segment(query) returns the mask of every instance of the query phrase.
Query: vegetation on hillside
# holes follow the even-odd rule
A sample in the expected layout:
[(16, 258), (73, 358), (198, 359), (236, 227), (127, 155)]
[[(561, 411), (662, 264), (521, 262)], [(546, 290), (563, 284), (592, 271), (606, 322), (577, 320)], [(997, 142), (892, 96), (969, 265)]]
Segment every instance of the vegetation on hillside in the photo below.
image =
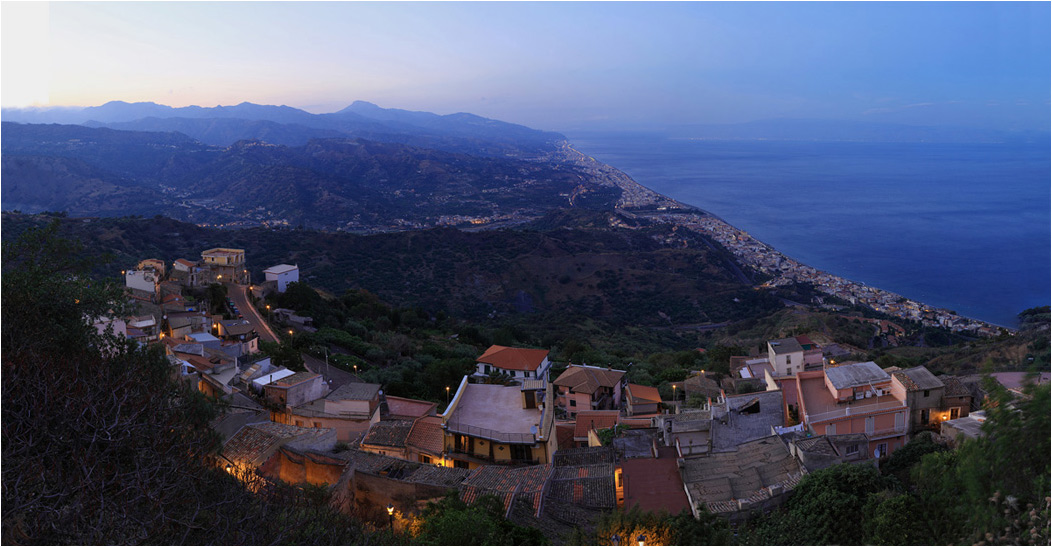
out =
[(1048, 545), (1050, 540), (1050, 447), (1049, 385), (1028, 385), (1025, 397), (1018, 398), (991, 382), (987, 386), (992, 392), (983, 438), (962, 440), (957, 450), (949, 450), (922, 434), (881, 462), (880, 469), (863, 465), (843, 464), (808, 474), (793, 491), (788, 501), (771, 515), (754, 520), (743, 531), (741, 539), (745, 544), (882, 545), (1000, 544), (1019, 545)]
[(194, 389), (175, 382), (162, 351), (141, 347), (109, 332), (97, 333), (93, 321), (122, 313), (121, 287), (85, 277), (76, 247), (56, 238), (57, 226), (52, 225), (4, 245), (2, 272), (3, 469), (2, 535), (4, 544), (349, 544), (368, 540), (358, 524), (329, 506), (326, 492), (266, 482), (254, 493), (213, 464), (220, 443), (208, 423), (216, 414), (216, 406)]

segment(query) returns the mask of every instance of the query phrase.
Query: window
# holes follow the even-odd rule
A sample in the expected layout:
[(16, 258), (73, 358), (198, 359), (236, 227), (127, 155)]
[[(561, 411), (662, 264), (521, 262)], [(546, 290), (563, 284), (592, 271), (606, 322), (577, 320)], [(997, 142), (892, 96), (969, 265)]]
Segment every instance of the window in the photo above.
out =
[(491, 370), (490, 365), (486, 364), (488, 365), (484, 365), (484, 372), (487, 374), (489, 374)]
[(419, 459), (420, 463), (429, 464), (433, 463), (432, 462), (432, 458), (431, 457), (427, 455), (421, 454), (420, 456), (419, 454)]
[(296, 426), (301, 427), (303, 426), (303, 421), (301, 420), (296, 420), (295, 423)]
[(826, 435), (835, 435), (836, 433), (836, 424), (828, 424), (826, 427)]
[(887, 455), (887, 450), (888, 446), (887, 443), (880, 443), (877, 447), (878, 457), (883, 457)]
[(923, 397), (928, 398), (930, 394), (930, 390), (924, 390), (923, 393)]
[(576, 401), (575, 399), (570, 399), (570, 405), (571, 407), (575, 407), (577, 406)]
[(950, 409), (950, 419), (956, 419), (960, 417), (960, 409), (959, 407), (955, 407)]
[(928, 409), (924, 409), (922, 410), (921, 411), (920, 418), (922, 423), (925, 424), (929, 423), (930, 419), (930, 410)]
[(845, 446), (845, 454), (850, 456), (858, 454), (859, 448), (858, 444), (853, 444)]
[(313, 422), (313, 427), (316, 428), (321, 428), (322, 426), (320, 422)]

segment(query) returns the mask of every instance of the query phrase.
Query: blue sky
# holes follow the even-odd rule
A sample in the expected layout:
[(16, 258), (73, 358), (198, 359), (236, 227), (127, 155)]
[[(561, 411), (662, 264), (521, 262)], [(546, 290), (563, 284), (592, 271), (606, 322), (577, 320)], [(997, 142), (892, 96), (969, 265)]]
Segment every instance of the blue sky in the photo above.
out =
[(446, 113), (465, 111), (544, 129), (655, 128), (679, 124), (730, 123), (783, 117), (1048, 130), (1050, 122), (1050, 2), (812, 3), (769, 2), (645, 2), (354, 3), (148, 2), (18, 4), (2, 3), (2, 104), (6, 107), (33, 103), (90, 106), (111, 100), (152, 101), (173, 106), (254, 103), (286, 104), (315, 112), (335, 111), (356, 100), (368, 100), (381, 106)]

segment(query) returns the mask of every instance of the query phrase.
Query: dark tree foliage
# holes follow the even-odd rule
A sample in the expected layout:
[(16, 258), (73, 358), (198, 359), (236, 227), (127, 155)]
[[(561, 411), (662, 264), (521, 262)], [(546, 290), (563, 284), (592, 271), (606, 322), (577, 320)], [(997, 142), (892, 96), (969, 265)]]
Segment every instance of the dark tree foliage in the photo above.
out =
[(604, 514), (597, 522), (595, 533), (591, 534), (576, 529), (570, 538), (570, 544), (601, 545), (636, 545), (642, 535), (645, 545), (724, 545), (731, 544), (733, 539), (727, 521), (719, 517), (703, 511), (699, 518), (695, 518), (691, 512), (685, 509), (677, 515), (669, 515), (666, 511), (654, 512), (641, 510), (638, 505), (626, 509), (621, 509)]
[(208, 425), (217, 408), (199, 393), (173, 380), (168, 362), (159, 350), (141, 348), (112, 332), (99, 334), (93, 324), (95, 319), (122, 315), (120, 287), (90, 281), (78, 273), (82, 264), (73, 260), (75, 246), (55, 238), (56, 225), (40, 230), (34, 230), (3, 249), (2, 424), (2, 541), (6, 544), (175, 544), (358, 543), (364, 539), (357, 525), (328, 506), (327, 493), (259, 482), (255, 494), (212, 464), (220, 443)]
[(453, 491), (440, 501), (429, 503), (416, 530), (416, 541), (425, 545), (540, 545), (548, 543), (540, 530), (517, 525), (504, 518), (504, 506), (496, 496), (484, 495), (469, 506)]
[(783, 508), (757, 523), (747, 531), (745, 542), (749, 544), (825, 545), (858, 545), (864, 543), (863, 512), (869, 496), (895, 487), (895, 479), (882, 476), (876, 468), (863, 465), (841, 464), (806, 475), (797, 486)]

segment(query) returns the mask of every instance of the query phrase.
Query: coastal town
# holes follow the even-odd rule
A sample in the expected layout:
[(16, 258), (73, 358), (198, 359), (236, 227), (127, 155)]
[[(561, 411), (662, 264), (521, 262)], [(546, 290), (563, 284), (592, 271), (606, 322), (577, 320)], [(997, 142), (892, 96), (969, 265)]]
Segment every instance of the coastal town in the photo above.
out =
[(619, 211), (685, 228), (707, 236), (734, 254), (740, 263), (772, 277), (759, 287), (771, 288), (794, 283), (812, 284), (819, 291), (854, 304), (867, 306), (879, 312), (895, 317), (918, 322), (926, 326), (947, 328), (955, 332), (963, 332), (983, 336), (996, 336), (1010, 329), (959, 315), (950, 310), (933, 307), (897, 294), (821, 271), (791, 258), (710, 213), (663, 196), (638, 184), (626, 174), (576, 150), (566, 143), (561, 151), (564, 158), (596, 175), (597, 179), (621, 189), (622, 197), (617, 206)]
[[(766, 353), (730, 357), (730, 376), (694, 369), (664, 397), (655, 386), (631, 383), (627, 371), (583, 363), (553, 362), (549, 349), (492, 345), (476, 357), (472, 371), (445, 389), (446, 401), (418, 400), (387, 392), (387, 386), (363, 381), (356, 372), (331, 366), (342, 347), (328, 344), (323, 361), (303, 353), (303, 368), (294, 371), (261, 351), (262, 342), (278, 342), (316, 331), (311, 318), (270, 304), (300, 280), (297, 265), (279, 264), (262, 269), (250, 267), (244, 249), (214, 248), (202, 251), (199, 259), (145, 259), (123, 272), (128, 300), (138, 309), (135, 316), (101, 318), (96, 328), (164, 349), (174, 377), (207, 395), (226, 402), (223, 415), (211, 424), (224, 443), (217, 465), (250, 486), (264, 480), (328, 487), (341, 511), (408, 534), (428, 503), (453, 492), (468, 504), (488, 494), (501, 501), (505, 518), (556, 539), (593, 526), (602, 514), (621, 508), (717, 515), (735, 527), (782, 504), (805, 475), (838, 464), (877, 465), (917, 435), (931, 435), (948, 445), (983, 435), (985, 389), (979, 376), (934, 375), (924, 366), (880, 368), (875, 362), (842, 360), (833, 343), (823, 347), (804, 336), (768, 340)], [(1025, 372), (993, 374), (993, 379), (1022, 398)], [(214, 303), (191, 297), (207, 287), (225, 287)]]

